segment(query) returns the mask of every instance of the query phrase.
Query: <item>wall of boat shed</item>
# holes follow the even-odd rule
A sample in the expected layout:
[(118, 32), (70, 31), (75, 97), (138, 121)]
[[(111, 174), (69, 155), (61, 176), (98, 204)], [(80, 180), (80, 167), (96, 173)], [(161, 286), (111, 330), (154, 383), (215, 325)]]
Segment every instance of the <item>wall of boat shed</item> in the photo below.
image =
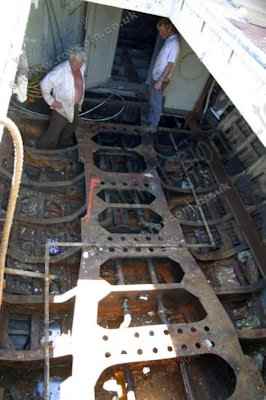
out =
[(69, 1), (65, 0), (40, 0), (36, 7), (32, 4), (30, 15), (28, 20), (25, 41), (27, 57), (32, 69), (41, 66), (47, 70), (64, 58), (67, 50), (74, 46), (81, 45), (84, 39), (84, 31), (86, 3), (76, 0)]

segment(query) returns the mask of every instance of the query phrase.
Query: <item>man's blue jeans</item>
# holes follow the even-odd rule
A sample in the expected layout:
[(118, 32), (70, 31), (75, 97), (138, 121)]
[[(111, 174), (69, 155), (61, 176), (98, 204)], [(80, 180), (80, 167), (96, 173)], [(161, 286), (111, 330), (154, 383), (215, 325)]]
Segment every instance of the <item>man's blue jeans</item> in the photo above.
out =
[(148, 123), (151, 127), (156, 129), (158, 127), (160, 120), (161, 115), (163, 108), (163, 90), (157, 90), (154, 88), (154, 84), (153, 82), (150, 88), (149, 109), (148, 119)]

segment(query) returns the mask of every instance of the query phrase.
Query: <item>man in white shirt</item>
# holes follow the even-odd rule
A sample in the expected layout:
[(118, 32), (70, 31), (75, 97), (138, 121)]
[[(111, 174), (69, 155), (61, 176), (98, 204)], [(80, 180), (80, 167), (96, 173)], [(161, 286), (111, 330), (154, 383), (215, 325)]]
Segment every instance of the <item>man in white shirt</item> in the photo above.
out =
[(175, 68), (180, 50), (179, 36), (175, 27), (168, 18), (163, 18), (159, 20), (157, 27), (160, 35), (165, 41), (156, 59), (152, 72), (152, 79), (150, 91), (149, 111), (148, 118), (148, 123), (152, 131), (156, 131), (159, 124), (163, 106), (163, 94), (165, 89), (169, 83)]
[(48, 130), (41, 135), (37, 143), (37, 147), (43, 149), (55, 149), (62, 146), (70, 146), (75, 144), (75, 138), (74, 133), (78, 123), (78, 115), (84, 100), (85, 88), (85, 80), (84, 76), (86, 67), (85, 63), (86, 59), (86, 54), (82, 51), (74, 50), (70, 52), (69, 60), (60, 64), (49, 73), (45, 77), (41, 82), (41, 87), (43, 98), (50, 107), (52, 111), (50, 122)]

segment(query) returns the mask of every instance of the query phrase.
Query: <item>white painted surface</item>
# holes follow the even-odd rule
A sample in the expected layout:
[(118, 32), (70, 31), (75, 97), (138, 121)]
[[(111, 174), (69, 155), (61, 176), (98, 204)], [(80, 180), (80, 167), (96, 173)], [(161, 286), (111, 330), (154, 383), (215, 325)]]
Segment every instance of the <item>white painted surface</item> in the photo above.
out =
[[(12, 88), (17, 68), (18, 60), (21, 52), (26, 26), (31, 5), (31, 0), (10, 0), (1, 4), (0, 11), (0, 50), (1, 54), (0, 61), (0, 117), (6, 116), (10, 98), (12, 92)], [(0, 131), (0, 140), (2, 135)]]
[(87, 88), (95, 86), (107, 80), (111, 75), (118, 37), (122, 11), (122, 9), (105, 6), (93, 4), (90, 4), (88, 9), (86, 38), (85, 42), (88, 55), (87, 68), (87, 75), (86, 86)]
[(174, 108), (180, 110), (190, 111), (193, 110), (195, 104), (201, 94), (209, 76), (209, 72), (201, 62), (186, 42), (182, 39), (181, 44), (181, 51), (174, 74), (165, 94), (166, 95), (165, 106), (167, 108)]
[(252, 0), (252, 5), (250, 1), (241, 1), (240, 11), (244, 18), (249, 22), (255, 25), (261, 26), (262, 27), (266, 27), (266, 4), (264, 0), (256, 1)]
[[(132, 10), (141, 12), (151, 14), (162, 16), (169, 16), (171, 8), (173, 4), (173, 0), (94, 0), (93, 3), (95, 3), (123, 9)], [(86, 0), (86, 1), (90, 2), (92, 1)]]
[(196, 0), (179, 0), (172, 13), (172, 20), (195, 52), (227, 94), (262, 142), (266, 145), (266, 55), (231, 25), (230, 21), (224, 19), (222, 14), (215, 12), (215, 7), (210, 6), (209, 2), (203, 5)]

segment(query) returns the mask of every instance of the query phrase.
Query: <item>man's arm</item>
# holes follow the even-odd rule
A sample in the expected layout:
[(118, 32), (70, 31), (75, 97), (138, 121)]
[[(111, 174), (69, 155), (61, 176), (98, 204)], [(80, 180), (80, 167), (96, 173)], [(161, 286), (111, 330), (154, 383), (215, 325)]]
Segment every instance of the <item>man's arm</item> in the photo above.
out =
[(47, 104), (53, 109), (58, 109), (62, 107), (62, 104), (55, 99), (51, 94), (52, 90), (54, 86), (54, 82), (56, 81), (56, 75), (57, 75), (56, 71), (51, 71), (51, 72), (47, 74), (41, 82), (40, 84), (42, 93), (42, 95)]
[(84, 63), (81, 68), (81, 72), (83, 83), (83, 90), (82, 97), (79, 104), (79, 111), (81, 111), (83, 102), (84, 102), (85, 94), (86, 78), (85, 79), (86, 64)]
[(164, 83), (168, 83), (170, 80), (175, 68), (176, 64), (180, 51), (180, 45), (179, 40), (174, 43), (170, 44), (168, 49), (169, 51), (167, 57), (167, 65), (161, 76), (159, 80), (155, 83), (154, 88), (158, 90), (162, 90), (163, 88)]
[(160, 78), (154, 85), (155, 89), (160, 90), (162, 89), (164, 83), (167, 83), (170, 79), (174, 70), (175, 66), (175, 63), (169, 61), (165, 69)]

